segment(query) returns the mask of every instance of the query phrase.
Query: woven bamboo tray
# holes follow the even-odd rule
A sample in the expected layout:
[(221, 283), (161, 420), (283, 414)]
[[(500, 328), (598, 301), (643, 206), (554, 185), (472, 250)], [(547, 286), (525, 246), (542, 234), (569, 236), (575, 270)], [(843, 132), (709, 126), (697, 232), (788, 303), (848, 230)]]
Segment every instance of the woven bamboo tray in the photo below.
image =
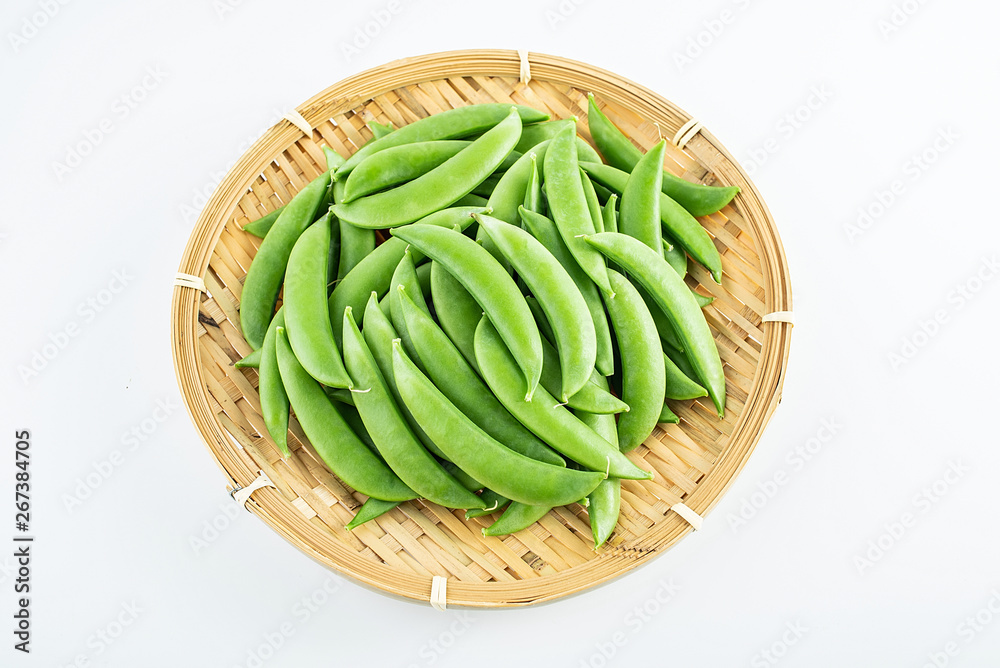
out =
[[(180, 262), (179, 272), (195, 278), (180, 280), (172, 299), (172, 350), (180, 387), (193, 420), (233, 489), (259, 487), (264, 473), (273, 485), (254, 490), (246, 507), (310, 557), (366, 585), (399, 596), (427, 602), (446, 578), (447, 605), (481, 607), (517, 606), (549, 601), (593, 587), (653, 559), (693, 529), (672, 507), (681, 502), (702, 517), (712, 509), (744, 465), (779, 400), (789, 349), (791, 324), (761, 321), (766, 314), (791, 310), (791, 292), (785, 256), (772, 218), (746, 173), (712, 135), (692, 124), (688, 115), (652, 91), (609, 72), (564, 58), (495, 49), (441, 53), (402, 60), (355, 75), (316, 95), (268, 131), (231, 169), (201, 214)], [(630, 456), (642, 467), (656, 470), (653, 481), (622, 481), (621, 521), (607, 545), (594, 552), (586, 509), (576, 506), (557, 508), (529, 529), (503, 539), (481, 536), (491, 517), (465, 521), (463, 513), (420, 501), (409, 502), (350, 533), (344, 527), (365, 498), (347, 488), (324, 467), (293, 418), (289, 440), (293, 457), (283, 460), (262, 423), (255, 370), (237, 370), (232, 363), (251, 351), (241, 334), (238, 311), (242, 282), (260, 241), (241, 230), (244, 225), (281, 205), (325, 168), (324, 143), (347, 156), (371, 136), (365, 123), (373, 119), (399, 126), (454, 106), (496, 101), (528, 104), (559, 118), (577, 117), (579, 133), (587, 140), (587, 92), (593, 92), (609, 117), (645, 151), (662, 136), (673, 138), (680, 130), (682, 149), (668, 145), (666, 168), (692, 181), (740, 186), (741, 194), (721, 212), (701, 219), (722, 255), (723, 283), (717, 286), (704, 268), (691, 262), (689, 284), (717, 299), (705, 311), (724, 363), (728, 390), (725, 420), (718, 419), (708, 399), (672, 403), (682, 423), (661, 426)]]

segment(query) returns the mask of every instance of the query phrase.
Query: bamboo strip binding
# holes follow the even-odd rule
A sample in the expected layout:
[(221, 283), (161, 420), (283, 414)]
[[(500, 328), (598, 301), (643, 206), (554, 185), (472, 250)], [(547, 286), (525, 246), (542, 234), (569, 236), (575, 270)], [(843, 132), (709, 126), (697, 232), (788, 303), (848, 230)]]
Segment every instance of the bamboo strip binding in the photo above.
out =
[(241, 231), (243, 225), (284, 203), (324, 167), (323, 143), (349, 155), (371, 135), (364, 123), (372, 119), (398, 126), (453, 106), (494, 101), (530, 104), (563, 119), (576, 115), (580, 134), (588, 141), (586, 92), (593, 92), (606, 113), (645, 151), (662, 133), (670, 137), (692, 119), (683, 111), (648, 89), (603, 70), (562, 58), (531, 52), (530, 81), (521, 82), (523, 60), (516, 51), (480, 50), (443, 53), (401, 60), (345, 79), (296, 108), (310, 131), (279, 121), (234, 165), (202, 212), (180, 262), (179, 272), (203, 278), (206, 289), (172, 291), (172, 348), (179, 384), (194, 423), (233, 487), (247, 487), (262, 471), (276, 487), (259, 489), (247, 507), (310, 557), (370, 587), (427, 605), (435, 576), (448, 579), (447, 605), (483, 607), (519, 606), (553, 600), (605, 582), (657, 556), (693, 529), (674, 509), (681, 503), (696, 517), (705, 517), (741, 470), (779, 400), (792, 327), (763, 327), (763, 315), (792, 309), (787, 264), (773, 220), (755, 187), (735, 160), (706, 129), (685, 133), (685, 148), (669, 146), (666, 168), (695, 182), (739, 185), (742, 193), (723, 211), (701, 219), (723, 256), (723, 286), (716, 285), (703, 268), (693, 265), (689, 283), (717, 300), (705, 310), (725, 365), (728, 391), (726, 419), (719, 421), (708, 401), (672, 402), (682, 424), (661, 426), (629, 456), (657, 473), (654, 481), (624, 481), (621, 522), (607, 545), (594, 553), (585, 508), (558, 508), (527, 530), (503, 539), (481, 536), (491, 517), (465, 521), (463, 514), (418, 501), (407, 503), (349, 534), (344, 527), (363, 500), (325, 470), (293, 418), (288, 439), (294, 456), (283, 461), (262, 424), (254, 370), (235, 370), (233, 362), (251, 351), (239, 333), (238, 306), (243, 277), (260, 241)]

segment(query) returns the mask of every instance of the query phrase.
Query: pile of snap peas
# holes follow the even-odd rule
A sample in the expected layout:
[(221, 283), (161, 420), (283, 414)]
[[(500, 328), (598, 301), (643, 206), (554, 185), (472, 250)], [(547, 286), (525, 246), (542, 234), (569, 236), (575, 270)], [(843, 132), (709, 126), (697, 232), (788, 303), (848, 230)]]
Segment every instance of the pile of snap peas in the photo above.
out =
[(420, 498), (476, 517), (503, 512), (483, 533), (498, 536), (524, 529), (555, 507), (578, 502), (588, 507), (596, 549), (608, 539), (618, 522), (622, 481), (654, 477), (624, 455), (644, 441), (658, 422), (678, 422), (665, 401), (709, 396), (722, 418), (726, 392), (722, 362), (701, 308), (710, 301), (684, 283), (689, 256), (721, 281), (721, 261), (711, 238), (695, 218), (723, 208), (739, 190), (693, 184), (663, 171), (664, 141), (643, 154), (597, 107), (591, 95), (587, 122), (598, 151), (576, 135), (576, 119), (554, 120), (532, 107), (486, 103), (448, 110), (398, 128), (371, 122), (373, 138), (348, 158), (324, 147), (328, 167), (282, 207), (243, 228), (263, 239), (243, 284), (239, 308), (242, 332), (254, 351), (236, 365), (258, 369), (261, 412), (269, 434), (286, 457), (289, 415), (292, 410), (319, 457), (345, 484), (369, 497), (348, 526), (350, 530), (408, 500)]

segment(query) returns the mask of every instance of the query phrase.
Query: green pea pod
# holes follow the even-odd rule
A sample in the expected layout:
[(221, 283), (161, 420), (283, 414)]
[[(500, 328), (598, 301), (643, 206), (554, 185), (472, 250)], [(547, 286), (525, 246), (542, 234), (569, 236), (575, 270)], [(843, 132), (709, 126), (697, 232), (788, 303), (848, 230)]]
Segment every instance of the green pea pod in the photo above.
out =
[(641, 241), (655, 251), (663, 253), (663, 243), (660, 219), (660, 188), (662, 181), (662, 167), (666, 144), (665, 140), (662, 140), (636, 163), (629, 176), (622, 194), (619, 228), (620, 232), (632, 236)]
[(355, 393), (355, 404), (375, 444), (389, 466), (407, 486), (423, 497), (442, 506), (454, 508), (482, 507), (483, 503), (478, 497), (464, 488), (435, 461), (410, 430), (390, 394), (376, 363), (355, 322), (349, 306), (344, 312), (344, 356), (349, 373), (361, 390)]
[[(663, 193), (669, 196), (695, 216), (707, 215), (718, 211), (731, 201), (739, 191), (739, 187), (717, 187), (691, 183), (664, 170), (661, 189)], [(631, 171), (643, 154), (597, 107), (592, 94), (589, 98), (588, 122), (590, 131), (598, 148), (610, 165), (626, 171)]]
[(480, 495), (486, 505), (486, 508), (471, 509), (466, 512), (466, 519), (470, 519), (487, 515), (497, 512), (511, 503), (510, 499), (498, 494), (492, 490), (485, 489)]
[[(337, 279), (342, 280), (375, 249), (376, 245), (375, 231), (357, 227), (339, 219), (338, 224), (340, 239), (340, 253), (337, 274)], [(344, 181), (338, 181), (333, 183), (334, 201), (339, 202), (343, 198)]]
[(474, 141), (469, 147), (423, 175), (395, 188), (334, 206), (332, 210), (338, 217), (360, 227), (375, 229), (391, 228), (413, 222), (450, 205), (469, 193), (500, 165), (513, 148), (521, 131), (521, 121), (515, 110), (511, 110), (509, 117)]
[(677, 273), (682, 279), (687, 275), (687, 256), (682, 247), (678, 244), (672, 244), (667, 238), (663, 238), (661, 247), (663, 252), (663, 257)]
[(572, 470), (537, 461), (514, 452), (491, 437), (474, 424), (443, 395), (426, 376), (422, 374), (403, 352), (401, 344), (397, 341), (394, 345), (393, 369), (404, 402), (416, 419), (453, 462), (489, 488), (510, 499), (531, 505), (566, 505), (590, 493), (604, 477), (604, 473)]
[(617, 233), (619, 231), (618, 227), (616, 207), (618, 198), (617, 193), (611, 193), (605, 205), (602, 210), (602, 217), (604, 224), (604, 231)]
[(427, 435), (403, 404), (393, 372), (392, 359), (392, 342), (399, 337), (389, 319), (380, 308), (376, 294), (372, 293), (365, 309), (363, 336), (377, 364), (388, 389), (412, 431), (426, 448), (437, 457), (444, 458), (444, 454)]
[(611, 281), (616, 296), (605, 301), (615, 331), (622, 363), (622, 386), (621, 397), (630, 407), (630, 411), (619, 417), (618, 424), (619, 448), (624, 452), (630, 451), (639, 445), (651, 434), (664, 401), (665, 377), (662, 349), (659, 343), (655, 324), (641, 296), (628, 279), (616, 271), (609, 270)]
[(284, 327), (284, 309), (280, 308), (270, 324), (261, 349), (261, 362), (258, 372), (258, 390), (260, 398), (262, 416), (267, 430), (285, 457), (291, 456), (287, 441), (289, 419), (289, 399), (283, 384), (278, 364), (277, 351), (277, 327)]
[(283, 327), (277, 327), (277, 355), (283, 383), (299, 422), (320, 458), (332, 472), (352, 488), (366, 495), (390, 501), (400, 501), (416, 498), (415, 494), (381, 461), (360, 441), (328, 398), (319, 384), (302, 367), (294, 356)]
[(475, 372), (479, 374), (478, 364), (475, 359), (474, 344), (475, 329), (483, 313), (482, 309), (461, 283), (438, 262), (431, 262), (431, 294), (436, 316), (442, 329)]
[(541, 180), (538, 168), (536, 153), (530, 153), (531, 165), (531, 171), (526, 189), (524, 201), (524, 209), (541, 214), (543, 209), (544, 204), (541, 191)]
[(596, 232), (603, 232), (603, 219), (596, 191), (589, 177), (581, 167), (580, 172), (581, 181), (588, 209)]
[(503, 339), (514, 353), (527, 381), (527, 399), (531, 398), (540, 378), (542, 363), (540, 335), (531, 312), (513, 280), (490, 254), (477, 244), (454, 230), (428, 225), (412, 225), (391, 230), (394, 236), (407, 242), (443, 266), (462, 284), (497, 325)]
[(598, 183), (594, 183), (591, 181), (592, 186), (593, 186), (598, 197), (598, 201), (602, 206), (605, 205), (613, 193), (611, 190)]
[[(522, 132), (522, 136), (515, 148), (519, 152), (524, 153), (533, 147), (553, 137), (566, 127), (573, 127), (575, 132), (576, 120), (571, 118), (534, 124), (530, 126), (526, 126)], [(578, 136), (576, 136), (578, 154), (580, 161), (601, 162), (600, 156), (591, 145)]]
[(710, 305), (715, 301), (715, 297), (702, 295), (692, 290), (692, 294), (698, 304), (699, 308), (704, 308)]
[(373, 134), (373, 139), (376, 140), (381, 138), (394, 131), (395, 129), (391, 121), (385, 125), (373, 120), (367, 123), (368, 126)]
[(410, 333), (411, 347), (407, 354), (451, 402), (485, 432), (514, 451), (537, 460), (561, 466), (566, 465), (562, 458), (529, 431), (508, 412), (468, 364), (455, 346), (432, 318), (413, 301), (406, 290), (397, 290), (398, 308), (403, 321), (403, 327)]
[[(389, 306), (389, 315), (398, 336), (402, 341), (406, 352), (414, 358), (413, 348), (403, 315), (400, 303), (400, 288), (406, 289), (412, 302), (425, 313), (429, 315), (430, 311), (419, 288), (416, 271), (411, 253), (407, 251), (394, 272), (390, 284), (390, 289), (386, 296)], [(426, 371), (418, 359), (413, 359), (421, 370)]]
[(584, 425), (543, 388), (537, 388), (531, 401), (524, 400), (524, 383), (513, 357), (489, 319), (484, 317), (477, 328), (475, 341), (477, 358), (485, 380), (495, 395), (514, 416), (544, 441), (565, 456), (592, 470), (603, 471), (609, 476), (633, 479), (650, 479), (652, 474), (639, 468), (609, 443)]
[[(620, 497), (621, 481), (616, 478), (608, 478), (600, 483), (590, 495), (588, 510), (596, 551), (610, 536), (616, 527), (620, 511)], [(609, 441), (614, 447), (618, 447), (616, 420), (613, 415), (602, 415), (592, 414), (581, 411), (574, 411), (578, 418), (602, 437)], [(601, 378), (602, 389), (608, 391), (608, 384), (606, 378)]]
[(673, 324), (656, 301), (649, 293), (642, 284), (633, 284), (642, 297), (654, 321), (658, 334), (665, 346), (673, 349), (679, 351), (683, 350), (683, 345), (679, 337)]
[[(623, 267), (636, 281), (642, 284), (668, 317), (696, 371), (698, 379), (707, 390), (721, 418), (724, 413), (726, 391), (725, 378), (719, 353), (710, 329), (698, 305), (686, 284), (660, 255), (637, 240), (622, 234), (603, 233), (589, 237), (586, 241)], [(626, 399), (634, 411), (635, 406)]]
[(362, 504), (362, 505), (351, 521), (345, 527), (349, 532), (365, 523), (383, 515), (399, 505), (402, 502), (392, 501), (387, 501), (371, 497)]
[(471, 145), (470, 141), (454, 140), (442, 140), (399, 145), (371, 155), (352, 170), (346, 179), (344, 197), (341, 203), (347, 203), (356, 199), (412, 180), (424, 174), (443, 163)]
[(252, 351), (247, 355), (234, 363), (234, 368), (259, 368), (262, 353), (261, 352), (262, 349), (258, 349)]
[(674, 363), (666, 353), (663, 353), (664, 359), (666, 377), (665, 384), (665, 397), (669, 399), (680, 400), (684, 400), (707, 396), (707, 391), (701, 386), (691, 379)]
[[(568, 399), (566, 405), (572, 409), (598, 414), (615, 414), (628, 411), (630, 407), (609, 392), (600, 389), (599, 379), (605, 378), (593, 369), (590, 377), (583, 387)], [(542, 343), (544, 356), (543, 369), (540, 383), (550, 394), (557, 395), (561, 389), (560, 362), (558, 352), (543, 336)]]
[(325, 387), (324, 390), (329, 398), (343, 405), (355, 406), (353, 393), (349, 389)]
[[(388, 239), (370, 253), (339, 282), (329, 297), (329, 310), (333, 327), (334, 337), (339, 348), (341, 344), (342, 320), (334, 314), (342, 314), (345, 308), (350, 305), (355, 312), (362, 312), (372, 291), (377, 292), (379, 296), (385, 294), (390, 286), (392, 276), (406, 250), (407, 242), (397, 239)], [(469, 208), (451, 208), (436, 212), (419, 221), (419, 227), (448, 226), (459, 225), (464, 228), (474, 221), (469, 215), (482, 210)], [(414, 258), (415, 262), (422, 258)]]
[(566, 270), (584, 298), (594, 326), (596, 341), (596, 351), (595, 366), (604, 376), (614, 373), (614, 360), (610, 330), (604, 308), (598, 288), (577, 263), (562, 239), (554, 223), (547, 217), (524, 209), (520, 214), (524, 226), (559, 262)]
[(659, 423), (677, 424), (680, 422), (679, 417), (675, 414), (673, 412), (667, 404), (664, 404), (661, 410), (658, 420)]
[(290, 253), (299, 236), (315, 219), (315, 215), (330, 180), (330, 172), (324, 172), (299, 191), (284, 209), (263, 241), (247, 272), (240, 299), (240, 311), (241, 327), (246, 341), (255, 349), (260, 347), (274, 313), (274, 309)]
[(668, 345), (664, 345), (663, 349), (664, 353), (685, 376), (692, 380), (698, 377), (697, 373), (685, 354), (681, 351), (675, 349)]
[(300, 235), (289, 257), (287, 274), (284, 286), (284, 305), (286, 328), (290, 342), (298, 360), (311, 376), (327, 386), (345, 388), (352, 387), (350, 378), (344, 368), (339, 349), (335, 342), (327, 298), (328, 267), (331, 230), (329, 216), (319, 221)]
[(527, 528), (544, 517), (552, 508), (548, 506), (534, 506), (513, 502), (496, 522), (482, 530), (484, 536), (500, 536), (515, 533)]
[(572, 128), (568, 127), (551, 140), (543, 162), (548, 206), (552, 217), (566, 245), (581, 267), (603, 292), (611, 291), (604, 258), (584, 241), (581, 236), (596, 233), (587, 205), (578, 166), (576, 145), (574, 141), (575, 134)]
[(595, 365), (597, 344), (594, 324), (583, 296), (566, 270), (552, 254), (533, 236), (519, 227), (507, 224), (489, 216), (476, 214), (476, 220), (488, 233), (528, 286), (545, 313), (554, 332), (562, 364), (562, 390), (560, 395), (564, 401), (579, 391), (587, 381)]
[(264, 238), (275, 222), (284, 208), (284, 206), (282, 206), (247, 224), (242, 230), (260, 238)]
[(371, 155), (394, 146), (410, 143), (466, 137), (491, 129), (506, 119), (513, 107), (518, 113), (522, 124), (526, 125), (547, 120), (549, 115), (529, 107), (504, 103), (489, 103), (465, 106), (440, 112), (406, 125), (381, 138), (366, 144), (356, 152), (338, 170), (335, 177), (339, 180), (344, 179), (350, 171)]
[[(721, 282), (721, 259), (712, 238), (697, 220), (667, 195), (660, 194), (660, 220), (666, 231), (696, 260), (709, 269), (716, 282)], [(584, 169), (593, 180), (606, 186), (614, 192), (623, 192), (628, 180), (628, 173), (607, 165), (592, 163), (581, 163)]]

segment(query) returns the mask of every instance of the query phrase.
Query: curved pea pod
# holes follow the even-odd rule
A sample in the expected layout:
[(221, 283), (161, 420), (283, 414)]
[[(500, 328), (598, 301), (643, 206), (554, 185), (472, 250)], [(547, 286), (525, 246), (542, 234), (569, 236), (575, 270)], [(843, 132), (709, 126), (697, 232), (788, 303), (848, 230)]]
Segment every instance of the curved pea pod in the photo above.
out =
[(373, 134), (373, 139), (377, 140), (396, 130), (391, 121), (389, 123), (383, 124), (373, 120), (367, 123), (368, 126)]
[(400, 502), (394, 501), (387, 501), (371, 497), (364, 502), (355, 515), (345, 528), (350, 531), (365, 523), (381, 516), (398, 506)]
[(678, 416), (674, 413), (666, 403), (661, 409), (658, 421), (659, 423), (678, 424), (680, 420)]
[(595, 231), (595, 232), (604, 232), (604, 223), (598, 198), (597, 193), (592, 182), (581, 166), (580, 171), (581, 181), (587, 205)]
[(243, 231), (263, 239), (275, 222), (284, 208), (283, 205), (243, 227)]
[(611, 336), (607, 318), (598, 288), (577, 263), (563, 241), (555, 225), (549, 218), (525, 209), (519, 212), (524, 226), (559, 262), (565, 269), (583, 297), (593, 322), (596, 340), (595, 367), (605, 376), (614, 373), (614, 361)]
[(534, 506), (512, 502), (497, 521), (482, 530), (483, 536), (499, 536), (511, 534), (525, 529), (541, 519), (553, 508), (549, 506)]
[(270, 324), (261, 349), (261, 363), (258, 372), (258, 390), (261, 406), (261, 413), (264, 420), (266, 429), (285, 457), (291, 456), (287, 443), (287, 436), (289, 420), (289, 398), (285, 390), (278, 365), (277, 350), (277, 327), (284, 327), (284, 309), (280, 308)]
[(618, 197), (617, 193), (611, 193), (607, 201), (602, 210), (602, 219), (605, 232), (618, 232), (617, 212), (616, 209)]
[(679, 244), (671, 243), (665, 236), (662, 240), (662, 249), (664, 258), (674, 269), (682, 279), (687, 275), (687, 256), (684, 250)]
[(370, 450), (360, 441), (328, 398), (320, 385), (302, 368), (291, 349), (283, 327), (278, 327), (277, 331), (277, 354), (282, 380), (299, 423), (321, 459), (331, 471), (352, 488), (366, 495), (390, 501), (400, 501), (416, 498), (416, 494), (410, 489)]
[(683, 346), (674, 326), (657, 302), (641, 284), (633, 284), (642, 297), (653, 319), (660, 338), (666, 347), (679, 351), (683, 350)]
[[(362, 312), (372, 291), (376, 292), (380, 296), (386, 293), (390, 286), (392, 276), (406, 250), (407, 242), (397, 239), (388, 239), (369, 254), (336, 285), (328, 300), (330, 316), (335, 340), (339, 349), (341, 345), (342, 325), (342, 313), (348, 305), (356, 312)], [(483, 210), (478, 208), (450, 208), (433, 213), (419, 221), (419, 227), (448, 226), (460, 225), (463, 229), (472, 223), (471, 213)]]
[(619, 231), (640, 240), (655, 251), (662, 253), (663, 249), (660, 209), (660, 188), (662, 181), (662, 165), (665, 152), (666, 140), (661, 140), (637, 162), (630, 174), (623, 190), (620, 207)]
[(632, 479), (650, 479), (652, 474), (639, 468), (604, 439), (600, 437), (574, 416), (543, 388), (538, 388), (531, 401), (524, 400), (524, 383), (512, 356), (488, 318), (483, 318), (476, 331), (476, 352), (483, 375), (490, 388), (505, 407), (529, 429), (563, 455), (592, 470), (605, 472), (608, 476)]
[[(576, 121), (572, 118), (539, 123), (525, 127), (515, 150), (523, 153), (543, 142), (552, 138), (567, 126), (575, 129)], [(576, 136), (578, 156), (581, 161), (601, 162), (600, 156), (594, 148), (580, 137)]]
[(680, 369), (665, 353), (663, 353), (666, 377), (665, 388), (665, 397), (669, 399), (680, 400), (684, 400), (707, 396), (707, 390), (689, 378)]
[(675, 349), (666, 344), (663, 349), (664, 353), (685, 376), (690, 379), (694, 379), (698, 377), (697, 373), (685, 354), (681, 351)]
[(616, 297), (606, 299), (606, 304), (616, 335), (621, 358), (622, 372), (622, 386), (621, 397), (630, 407), (630, 411), (620, 416), (617, 427), (619, 446), (624, 453), (630, 451), (639, 445), (652, 433), (665, 398), (665, 372), (662, 351), (654, 322), (641, 296), (627, 279), (616, 271), (610, 269), (609, 274)]
[[(376, 246), (375, 231), (354, 226), (347, 222), (337, 219), (340, 241), (340, 251), (336, 279), (341, 280), (347, 276), (353, 268), (373, 252)], [(333, 182), (334, 202), (340, 202), (343, 196), (344, 181)]]
[(517, 421), (504, 407), (468, 364), (455, 346), (427, 313), (419, 308), (405, 291), (398, 291), (398, 306), (405, 328), (410, 334), (409, 356), (451, 402), (485, 432), (514, 451), (537, 460), (561, 466), (566, 464), (560, 456)]
[[(665, 194), (660, 195), (660, 220), (667, 233), (696, 260), (707, 268), (717, 282), (721, 282), (721, 258), (710, 235), (690, 213)], [(607, 165), (592, 163), (582, 163), (582, 167), (594, 181), (602, 184), (615, 192), (622, 192), (628, 180), (628, 173)]]
[(565, 401), (580, 390), (587, 381), (595, 365), (597, 344), (594, 325), (586, 302), (576, 284), (562, 265), (539, 241), (526, 231), (488, 216), (477, 214), (475, 217), (481, 228), (485, 229), (496, 244), (531, 290), (544, 311), (553, 330), (561, 361), (562, 381), (561, 398)]
[(409, 243), (436, 262), (440, 262), (462, 285), (497, 325), (503, 339), (514, 353), (527, 381), (527, 397), (530, 398), (539, 381), (542, 364), (541, 338), (530, 310), (512, 278), (489, 253), (473, 241), (453, 230), (427, 225), (412, 225), (391, 230), (393, 235)]
[(622, 234), (603, 233), (589, 237), (586, 241), (616, 262), (636, 280), (644, 286), (672, 323), (681, 342), (684, 351), (691, 361), (700, 382), (707, 390), (721, 418), (724, 413), (726, 390), (722, 363), (713, 336), (705, 318), (687, 285), (661, 256), (637, 240)]
[[(499, 166), (511, 151), (520, 134), (521, 122), (516, 110), (512, 110), (507, 118), (477, 139), (467, 148), (428, 172), (400, 186), (332, 207), (333, 214), (359, 227), (374, 229), (392, 228), (416, 221), (434, 212), (449, 206), (470, 192)], [(382, 140), (386, 140), (396, 135), (398, 131)]]
[(485, 433), (455, 407), (409, 359), (403, 351), (400, 342), (394, 344), (393, 368), (404, 402), (429, 435), (453, 462), (492, 490), (512, 500), (531, 505), (565, 505), (586, 496), (604, 477), (604, 473), (589, 471), (577, 471), (541, 462), (512, 451)]
[(461, 283), (446, 269), (439, 262), (430, 262), (431, 294), (436, 316), (442, 329), (460, 352), (472, 369), (479, 373), (478, 364), (475, 359), (474, 344), (475, 329), (483, 313), (482, 309)]
[[(739, 187), (717, 187), (691, 183), (664, 170), (661, 188), (663, 193), (675, 200), (694, 216), (704, 216), (718, 211), (731, 201), (739, 191)], [(588, 123), (591, 134), (599, 150), (608, 163), (619, 169), (630, 171), (642, 156), (642, 152), (598, 109), (592, 95), (589, 95)]]
[(530, 156), (531, 162), (531, 170), (526, 189), (523, 207), (527, 210), (541, 214), (544, 207), (544, 204), (541, 189), (541, 180), (537, 162), (537, 156), (533, 152)]
[[(589, 496), (588, 512), (596, 550), (610, 537), (616, 527), (620, 511), (620, 499), (621, 481), (616, 478), (608, 478), (600, 483)], [(609, 441), (614, 447), (618, 447), (616, 419), (611, 415), (599, 415), (575, 410), (576, 416), (599, 435)], [(608, 384), (606, 378), (601, 378), (602, 389), (608, 391)]]
[(715, 301), (715, 297), (711, 296), (706, 296), (692, 290), (692, 295), (700, 308), (704, 308), (710, 305)]
[(241, 359), (234, 363), (234, 368), (259, 368), (262, 353), (261, 352), (262, 349), (258, 349), (252, 351)]
[(487, 507), (479, 509), (471, 509), (466, 512), (466, 520), (491, 514), (505, 507), (511, 503), (510, 499), (498, 494), (492, 490), (486, 489), (480, 495)]
[[(389, 305), (389, 315), (398, 336), (402, 341), (405, 349), (412, 355), (413, 348), (400, 305), (401, 288), (407, 289), (411, 301), (429, 317), (430, 312), (419, 286), (412, 255), (407, 251), (394, 272), (390, 284), (390, 289), (385, 298)], [(426, 369), (416, 360), (422, 371)]]
[(445, 140), (413, 143), (396, 146), (374, 154), (361, 162), (346, 178), (343, 201), (337, 203), (347, 203), (356, 199), (414, 179), (437, 167), (469, 146), (472, 142), (457, 140)]
[(423, 445), (434, 455), (444, 459), (444, 454), (427, 435), (404, 405), (393, 373), (392, 358), (393, 341), (397, 339), (398, 335), (388, 317), (380, 307), (376, 294), (372, 293), (366, 307), (364, 320), (365, 324), (362, 333), (380, 371), (389, 391), (411, 429)]
[(565, 243), (580, 266), (602, 291), (610, 292), (606, 263), (603, 257), (583, 240), (582, 236), (595, 233), (595, 229), (588, 208), (577, 161), (577, 148), (574, 140), (575, 134), (572, 128), (566, 128), (550, 141), (543, 163), (543, 168), (548, 206), (551, 216)]
[(483, 503), (477, 495), (471, 493), (441, 467), (410, 430), (391, 396), (374, 359), (358, 328), (349, 307), (344, 312), (344, 354), (349, 373), (361, 390), (355, 393), (355, 404), (375, 444), (389, 466), (409, 488), (428, 500), (446, 507), (457, 508), (482, 507)]
[[(628, 411), (630, 407), (608, 391), (602, 390), (600, 381), (605, 378), (593, 369), (587, 383), (564, 403), (569, 407), (577, 410), (598, 414), (615, 414)], [(556, 396), (561, 391), (560, 362), (557, 350), (543, 337), (542, 342), (544, 358), (542, 375), (540, 383), (551, 395)]]
[(336, 172), (336, 179), (342, 179), (365, 159), (371, 155), (391, 147), (409, 143), (466, 137), (491, 129), (506, 119), (513, 107), (518, 113), (521, 123), (525, 125), (548, 120), (548, 115), (530, 107), (505, 103), (488, 103), (455, 108), (431, 115), (399, 128), (385, 136), (366, 144), (351, 156)]
[(287, 274), (284, 286), (284, 299), (285, 325), (292, 348), (298, 360), (311, 376), (327, 386), (343, 388), (351, 387), (351, 380), (344, 368), (339, 349), (335, 342), (328, 305), (327, 284), (331, 227), (329, 216), (313, 225), (300, 236), (289, 257)]
[(271, 321), (290, 253), (298, 238), (315, 219), (317, 210), (330, 182), (330, 172), (324, 172), (298, 192), (283, 210), (264, 239), (247, 272), (240, 299), (240, 315), (242, 331), (247, 342), (255, 349), (262, 345), (268, 326)]

